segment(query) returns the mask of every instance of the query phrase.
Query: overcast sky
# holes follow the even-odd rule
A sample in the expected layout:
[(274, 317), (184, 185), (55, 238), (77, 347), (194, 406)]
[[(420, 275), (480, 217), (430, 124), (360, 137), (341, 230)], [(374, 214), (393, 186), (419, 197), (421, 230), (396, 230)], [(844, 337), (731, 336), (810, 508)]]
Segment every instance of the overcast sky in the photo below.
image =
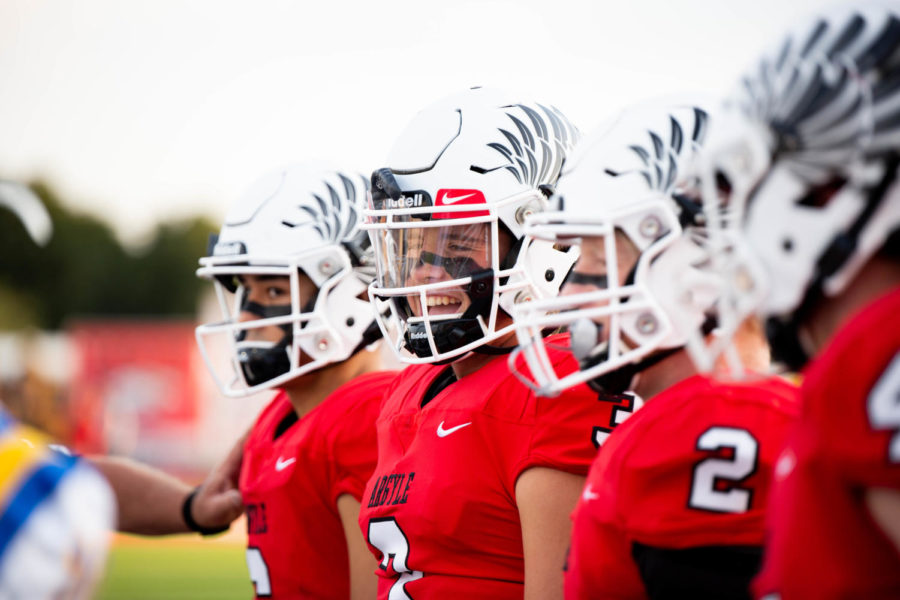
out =
[(394, 136), (417, 110), (442, 96), (475, 84), (520, 90), (558, 106), (585, 131), (622, 105), (654, 95), (695, 90), (719, 92), (729, 87), (738, 73), (796, 17), (824, 4), (823, 0), (613, 0), (461, 0), (321, 1), (153, 0), (1, 0), (0, 5), (0, 176), (23, 179), (47, 177), (73, 208), (106, 216), (124, 240), (135, 242), (158, 221), (203, 212), (219, 220), (240, 191), (262, 172), (294, 160), (318, 156), (367, 173), (380, 166)]

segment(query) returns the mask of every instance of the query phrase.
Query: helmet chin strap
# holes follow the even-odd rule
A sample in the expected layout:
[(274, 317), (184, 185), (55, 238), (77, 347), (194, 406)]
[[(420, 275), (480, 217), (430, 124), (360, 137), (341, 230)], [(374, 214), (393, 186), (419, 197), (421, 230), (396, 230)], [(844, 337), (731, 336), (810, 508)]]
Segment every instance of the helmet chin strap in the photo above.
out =
[[(268, 346), (245, 347), (238, 350), (238, 361), (246, 383), (250, 386), (255, 386), (271, 380), (287, 372), (291, 369), (288, 351), (293, 342), (292, 323), (276, 325), (284, 332), (279, 341)], [(262, 319), (279, 317), (290, 315), (292, 311), (291, 305), (264, 305), (250, 301), (246, 301), (241, 304), (241, 311), (246, 312)], [(301, 310), (306, 313), (314, 308), (316, 298), (312, 298)], [(246, 329), (237, 334), (237, 341), (242, 342), (246, 337)]]
[[(683, 345), (656, 352), (639, 361), (625, 365), (587, 381), (588, 386), (595, 391), (606, 394), (619, 395), (632, 389), (638, 375), (648, 368), (657, 364), (682, 349)], [(581, 370), (587, 370), (599, 364), (608, 359), (608, 348), (591, 357), (591, 352), (596, 346), (602, 332), (603, 326), (585, 318), (576, 321), (569, 327), (572, 353), (579, 362)]]

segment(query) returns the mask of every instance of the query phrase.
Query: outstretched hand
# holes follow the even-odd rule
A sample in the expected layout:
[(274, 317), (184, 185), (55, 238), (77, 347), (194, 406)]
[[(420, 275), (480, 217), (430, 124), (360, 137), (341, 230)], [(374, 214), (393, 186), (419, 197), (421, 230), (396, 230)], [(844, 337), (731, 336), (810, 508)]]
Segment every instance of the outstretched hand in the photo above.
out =
[(191, 513), (197, 524), (208, 529), (216, 529), (226, 527), (243, 513), (243, 504), (238, 485), (244, 446), (247, 436), (246, 432), (235, 444), (223, 461), (218, 464), (210, 473), (195, 495), (191, 508)]

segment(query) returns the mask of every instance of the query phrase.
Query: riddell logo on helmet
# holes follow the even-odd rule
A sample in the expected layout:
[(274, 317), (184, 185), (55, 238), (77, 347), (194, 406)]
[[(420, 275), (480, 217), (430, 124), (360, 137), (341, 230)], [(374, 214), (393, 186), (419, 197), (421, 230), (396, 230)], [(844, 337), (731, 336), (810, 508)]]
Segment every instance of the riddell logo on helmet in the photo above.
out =
[(404, 191), (399, 199), (385, 198), (384, 208), (396, 209), (411, 208), (416, 208), (432, 205), (431, 197), (425, 190), (417, 190), (413, 191)]
[(244, 254), (246, 254), (246, 246), (241, 241), (237, 241), (233, 242), (221, 242), (216, 244), (213, 251), (213, 256), (234, 256)]

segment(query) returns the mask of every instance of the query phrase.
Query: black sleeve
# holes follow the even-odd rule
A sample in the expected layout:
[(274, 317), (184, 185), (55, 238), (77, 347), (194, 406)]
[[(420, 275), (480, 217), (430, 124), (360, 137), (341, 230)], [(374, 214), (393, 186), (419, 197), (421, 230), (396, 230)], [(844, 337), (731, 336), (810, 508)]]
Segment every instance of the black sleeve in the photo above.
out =
[(761, 546), (710, 546), (681, 549), (670, 549), (648, 546), (635, 542), (632, 546), (632, 556), (638, 568), (649, 598), (653, 600), (690, 597), (699, 598), (710, 598), (751, 599), (749, 584), (761, 566), (762, 550)]

